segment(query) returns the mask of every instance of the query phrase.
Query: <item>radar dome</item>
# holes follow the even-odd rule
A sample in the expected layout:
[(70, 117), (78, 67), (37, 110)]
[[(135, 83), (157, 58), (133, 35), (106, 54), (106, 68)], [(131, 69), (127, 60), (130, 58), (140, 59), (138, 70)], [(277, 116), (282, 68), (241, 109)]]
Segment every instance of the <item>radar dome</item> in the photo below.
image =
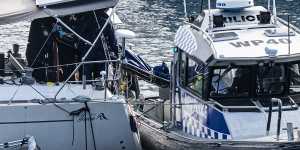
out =
[(250, 7), (254, 6), (254, 0), (217, 0), (216, 3), (216, 8), (227, 10), (236, 10)]

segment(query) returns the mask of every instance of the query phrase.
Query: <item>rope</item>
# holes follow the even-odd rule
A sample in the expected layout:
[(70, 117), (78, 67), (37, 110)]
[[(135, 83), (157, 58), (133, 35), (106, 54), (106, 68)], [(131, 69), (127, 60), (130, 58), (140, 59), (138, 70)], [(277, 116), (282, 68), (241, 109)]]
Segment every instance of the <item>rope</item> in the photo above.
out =
[(83, 103), (85, 104), (86, 110), (88, 112), (90, 120), (90, 125), (93, 139), (94, 149), (95, 150), (97, 150), (96, 145), (95, 139), (94, 130), (92, 122), (92, 118), (90, 110), (87, 104), (87, 102)]
[(87, 150), (87, 125), (86, 124), (87, 120), (86, 115), (86, 111), (84, 111), (85, 115), (85, 120), (84, 118), (85, 122), (85, 150)]

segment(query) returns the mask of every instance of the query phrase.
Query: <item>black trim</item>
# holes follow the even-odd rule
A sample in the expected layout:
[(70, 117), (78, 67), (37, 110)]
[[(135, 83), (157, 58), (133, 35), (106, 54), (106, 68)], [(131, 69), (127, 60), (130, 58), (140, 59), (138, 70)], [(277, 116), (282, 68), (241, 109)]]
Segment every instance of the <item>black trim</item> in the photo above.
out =
[(208, 64), (214, 60), (215, 60), (214, 55), (211, 55), (206, 61), (207, 65)]
[(63, 122), (73, 122), (73, 120), (53, 120), (49, 121), (34, 121), (20, 122), (0, 122), (0, 125), (11, 124), (24, 124), (39, 123), (48, 123)]
[[(204, 75), (204, 71), (206, 67), (205, 63), (201, 61), (195, 57), (181, 50), (180, 53), (180, 62), (181, 62), (183, 58), (182, 57), (182, 53), (186, 54), (185, 55), (184, 61), (185, 65), (184, 72), (184, 81), (180, 83), (182, 87), (183, 88), (188, 91), (194, 95), (198, 97), (203, 98), (204, 93), (204, 80), (205, 76)], [(190, 60), (194, 61), (194, 63), (201, 64), (202, 64), (204, 69), (201, 70), (201, 71), (203, 78), (202, 83), (201, 94), (200, 91), (197, 91), (188, 86), (188, 78), (189, 68)], [(180, 67), (180, 71), (182, 69), (181, 65)], [(182, 73), (181, 71), (178, 72)], [(182, 77), (182, 75), (179, 76)]]

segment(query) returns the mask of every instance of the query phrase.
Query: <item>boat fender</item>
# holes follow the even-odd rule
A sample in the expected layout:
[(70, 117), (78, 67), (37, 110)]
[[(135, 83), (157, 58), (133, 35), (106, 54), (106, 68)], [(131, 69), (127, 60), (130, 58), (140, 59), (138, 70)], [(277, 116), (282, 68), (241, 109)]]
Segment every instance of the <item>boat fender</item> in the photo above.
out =
[(137, 132), (138, 131), (136, 121), (132, 115), (130, 115), (129, 118), (131, 130), (133, 132)]

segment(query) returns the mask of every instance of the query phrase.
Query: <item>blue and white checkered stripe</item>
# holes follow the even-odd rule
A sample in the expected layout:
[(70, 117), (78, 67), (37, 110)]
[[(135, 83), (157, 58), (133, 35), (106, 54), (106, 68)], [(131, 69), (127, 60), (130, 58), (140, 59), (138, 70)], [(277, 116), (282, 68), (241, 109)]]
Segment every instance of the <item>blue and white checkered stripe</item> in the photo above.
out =
[(183, 130), (184, 132), (200, 138), (211, 139), (218, 139), (227, 140), (231, 139), (231, 136), (228, 134), (221, 133), (207, 127), (203, 125), (199, 122), (195, 123), (195, 120), (189, 119), (183, 119)]
[(198, 44), (196, 40), (195, 34), (190, 29), (188, 26), (181, 26), (178, 30), (175, 36), (175, 41), (174, 41), (176, 46), (190, 54), (195, 53), (198, 49)]

